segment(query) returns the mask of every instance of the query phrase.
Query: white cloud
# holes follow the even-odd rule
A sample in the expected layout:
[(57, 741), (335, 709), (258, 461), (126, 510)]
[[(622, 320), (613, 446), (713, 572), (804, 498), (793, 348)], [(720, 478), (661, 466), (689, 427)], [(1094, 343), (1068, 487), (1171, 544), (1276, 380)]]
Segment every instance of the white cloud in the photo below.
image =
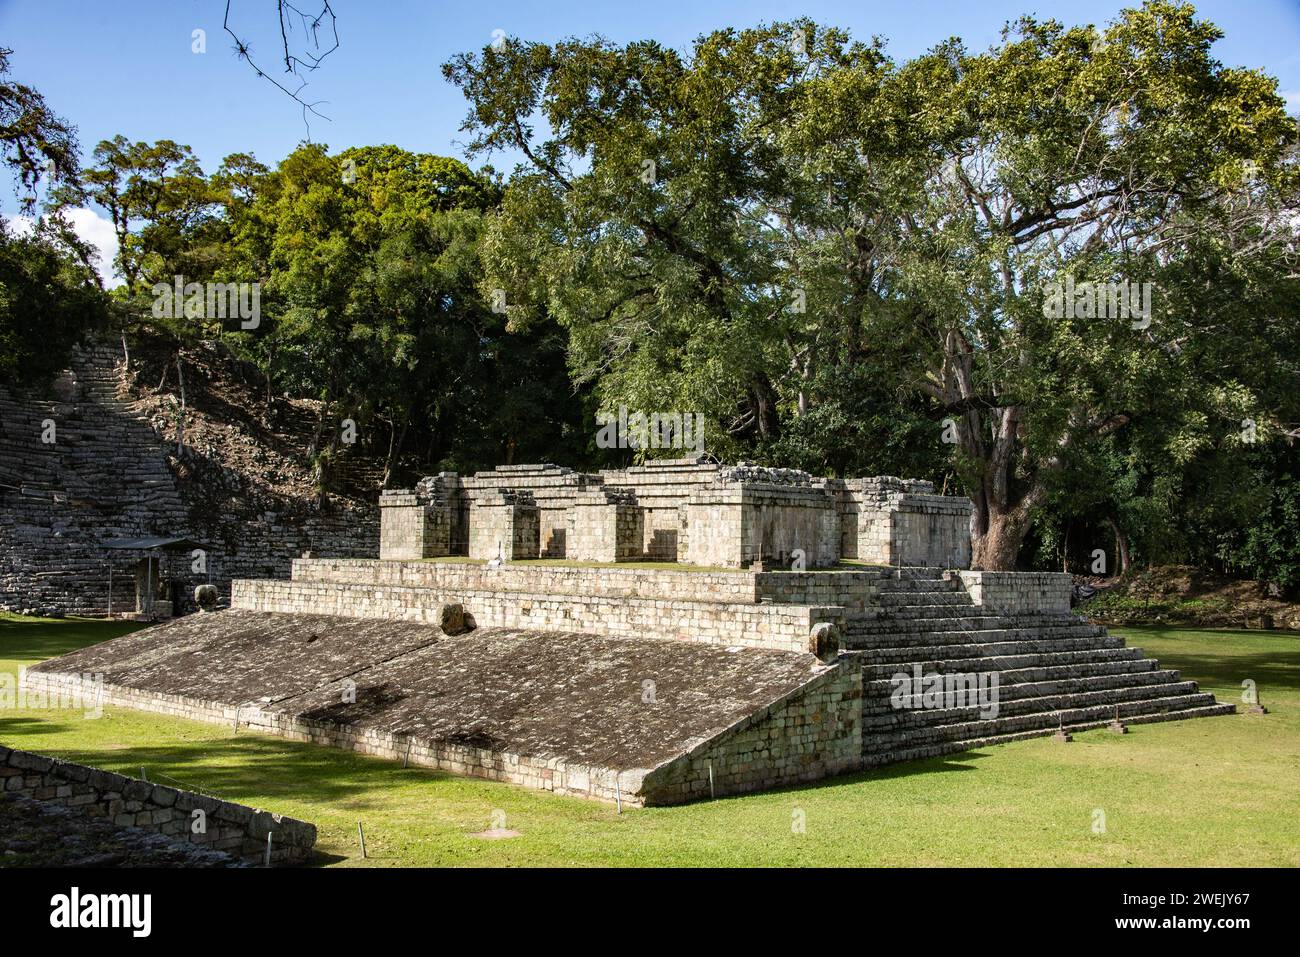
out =
[(118, 250), (118, 244), (112, 222), (91, 209), (82, 207), (69, 210), (67, 216), (79, 238), (88, 243), (99, 252), (99, 258), (96, 264), (97, 269), (107, 289), (123, 284), (123, 280), (113, 271), (113, 262)]
[[(118, 243), (111, 221), (89, 208), (82, 207), (66, 210), (65, 214), (74, 231), (78, 237), (92, 246), (98, 253), (96, 269), (107, 288), (113, 288), (123, 284), (123, 280), (113, 271), (113, 262), (118, 250)], [(15, 235), (24, 236), (31, 233), (34, 223), (30, 217), (17, 215), (9, 218), (9, 222)]]

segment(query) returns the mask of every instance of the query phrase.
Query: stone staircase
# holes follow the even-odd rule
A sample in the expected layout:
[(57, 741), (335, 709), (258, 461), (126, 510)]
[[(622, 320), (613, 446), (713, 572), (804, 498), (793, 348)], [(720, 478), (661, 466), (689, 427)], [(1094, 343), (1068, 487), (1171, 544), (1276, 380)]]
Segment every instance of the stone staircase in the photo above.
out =
[[(897, 578), (882, 582), (878, 617), (852, 619), (845, 625), (845, 649), (863, 658), (863, 754), (866, 767), (933, 756), (1065, 730), (1076, 731), (1105, 725), (1117, 717), (1130, 724), (1234, 713), (1235, 706), (1221, 703), (1173, 670), (1163, 668), (1140, 649), (1127, 647), (1123, 639), (1075, 615), (1004, 615), (974, 604), (958, 579), (945, 577), (943, 569), (903, 568)], [(919, 665), (921, 675), (998, 674), (997, 711), (981, 716), (982, 708), (968, 698), (953, 707), (897, 708), (891, 703), (896, 673), (914, 676)]]

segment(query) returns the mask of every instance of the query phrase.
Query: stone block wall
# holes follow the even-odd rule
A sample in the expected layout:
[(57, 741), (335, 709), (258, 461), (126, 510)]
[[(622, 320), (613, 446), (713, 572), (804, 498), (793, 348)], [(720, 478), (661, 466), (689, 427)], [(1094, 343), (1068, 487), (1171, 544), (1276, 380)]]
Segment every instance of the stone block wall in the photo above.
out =
[[(566, 538), (568, 529), (567, 510), (574, 497), (585, 490), (600, 487), (601, 481), (598, 476), (574, 471), (570, 468), (546, 463), (502, 466), (489, 471), (481, 471), (460, 480), (466, 502), (489, 496), (498, 491), (510, 490), (528, 493), (538, 508), (539, 542), (538, 557), (565, 558), (567, 554)], [(471, 511), (471, 526), (474, 519)]]
[(610, 488), (581, 494), (573, 502), (568, 511), (568, 528), (566, 542), (566, 555), (570, 560), (613, 563), (640, 560), (644, 554), (644, 514), (630, 491)]
[(685, 560), (692, 564), (729, 567), (746, 567), (759, 558), (782, 566), (790, 564), (796, 550), (802, 550), (806, 568), (831, 566), (839, 560), (839, 517), (834, 501), (823, 489), (812, 486), (795, 486), (750, 482), (703, 487), (692, 495), (687, 507), (688, 546)]
[(841, 518), (841, 545), (843, 557), (881, 564), (960, 568), (968, 567), (971, 558), (969, 521), (972, 507), (969, 498), (934, 494), (932, 483), (886, 476), (828, 482), (828, 487), (838, 495)]
[(415, 494), (389, 491), (380, 495), (381, 539), (380, 558), (386, 560), (414, 559), (450, 556), (450, 514), (447, 509), (420, 503)]
[[(498, 538), (505, 544), (503, 517), (479, 510), (501, 503), (501, 496), (527, 496), (537, 507), (538, 556), (589, 561), (673, 561), (707, 566), (746, 567), (760, 557), (782, 567), (790, 564), (797, 550), (803, 553), (804, 567), (827, 567), (845, 557), (883, 564), (966, 567), (970, 560), (969, 519), (971, 504), (965, 497), (935, 495), (932, 483), (885, 477), (862, 479), (817, 479), (805, 472), (748, 465), (723, 466), (694, 457), (586, 475), (550, 464), (505, 466), (461, 480), (450, 472), (420, 484), (436, 481), (450, 510), (450, 552), (416, 552), (409, 542), (419, 518), (394, 518), (390, 526), (396, 541), (383, 557), (404, 558), (456, 553), (494, 558)], [(578, 510), (597, 504), (603, 495), (606, 505), (627, 500), (629, 508), (614, 512), (625, 533), (642, 537), (638, 546), (604, 544), (606, 520)], [(468, 525), (466, 549), (458, 546), (457, 523)], [(403, 500), (386, 496), (385, 503), (396, 508)]]
[(388, 562), (369, 559), (312, 559), (295, 560), (292, 572), (293, 581), (370, 585), (387, 585), (431, 589), (617, 598), (672, 599), (689, 601), (756, 604), (760, 599), (756, 582), (760, 576), (744, 571), (683, 571), (636, 566), (595, 568), (565, 565), (504, 565), (497, 567), (465, 562)]
[(686, 549), (683, 507), (693, 491), (715, 482), (722, 467), (697, 456), (676, 459), (658, 459), (624, 469), (602, 470), (598, 475), (606, 486), (617, 486), (631, 489), (644, 512), (644, 552), (647, 559), (653, 561), (685, 561)]
[[(267, 834), (271, 835), (271, 864), (301, 863), (310, 857), (316, 838), (315, 825), (196, 793), (40, 755), (0, 746), (0, 790), (77, 810), (87, 816), (107, 818), (117, 825), (145, 829), (260, 862), (266, 858)], [(55, 688), (68, 683), (61, 676), (31, 675), (29, 680), (47, 682)], [(203, 832), (195, 833), (196, 811), (202, 811)]]
[(946, 573), (946, 577), (959, 579), (975, 604), (1004, 615), (1039, 614), (1069, 614), (1072, 578), (1069, 574), (1044, 572), (1003, 572), (955, 570)]
[(860, 657), (842, 655), (835, 668), (773, 704), (754, 713), (682, 757), (645, 775), (641, 788), (645, 805), (666, 805), (807, 782), (860, 768), (862, 761), (862, 686)]
[(478, 626), (585, 632), (615, 636), (658, 638), (789, 651), (806, 651), (813, 626), (826, 621), (842, 629), (846, 619), (845, 608), (834, 606), (748, 604), (656, 598), (636, 598), (470, 590), (384, 585), (243, 579), (235, 584), (231, 607), (251, 611), (388, 619), (438, 624), (443, 604), (460, 603)]
[(506, 560), (538, 559), (540, 552), (540, 519), (538, 507), (529, 492), (506, 489), (501, 489), (478, 496), (472, 505), (469, 535), (469, 558), (491, 560), (499, 556)]

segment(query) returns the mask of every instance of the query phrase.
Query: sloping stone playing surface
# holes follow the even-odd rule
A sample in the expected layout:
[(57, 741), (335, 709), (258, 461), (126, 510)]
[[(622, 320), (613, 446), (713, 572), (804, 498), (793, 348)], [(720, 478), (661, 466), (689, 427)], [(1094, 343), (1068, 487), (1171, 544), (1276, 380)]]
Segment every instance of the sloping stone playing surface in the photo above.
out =
[[(482, 629), (457, 637), (444, 636), (436, 627), (415, 622), (232, 611), (183, 618), (42, 663), (30, 670), (36, 674), (102, 673), (105, 684), (235, 706), (247, 704), (302, 719), (524, 755), (561, 757), (565, 761), (614, 769), (655, 768), (802, 687), (829, 668), (810, 654), (721, 647), (684, 642), (511, 629)], [(344, 679), (355, 681), (355, 703), (344, 702)]]

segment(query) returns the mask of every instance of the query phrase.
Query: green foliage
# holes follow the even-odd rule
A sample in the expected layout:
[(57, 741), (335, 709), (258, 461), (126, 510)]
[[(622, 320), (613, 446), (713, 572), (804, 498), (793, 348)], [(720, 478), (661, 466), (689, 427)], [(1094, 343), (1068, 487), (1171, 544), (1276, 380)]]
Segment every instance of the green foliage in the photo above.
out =
[(36, 187), (42, 180), (52, 183), (75, 182), (79, 166), (78, 146), (75, 129), (52, 111), (40, 93), (32, 88), (9, 79), (11, 49), (0, 47), (0, 162), (9, 169), (13, 177), (16, 192), (26, 213), (34, 209)]
[[(1032, 521), (1061, 490), (1085, 490), (1092, 446), (1123, 430), (1143, 432), (1130, 446), (1151, 474), (1189, 467), (1221, 444), (1225, 423), (1252, 417), (1266, 433), (1295, 418), (1295, 389), (1277, 385), (1295, 373), (1297, 165), (1296, 130), (1270, 77), (1216, 63), (1209, 49), (1220, 33), (1185, 4), (1152, 0), (1100, 30), (1026, 18), (1008, 26), (1001, 46), (974, 54), (955, 41), (897, 65), (878, 48), (805, 20), (701, 36), (687, 55), (646, 42), (617, 46), (599, 38), (548, 44), (514, 41), (455, 58), (443, 68), (470, 101), (471, 152), (516, 149), (525, 157), (484, 234), (485, 288), (504, 288), (516, 328), (552, 317), (568, 330), (573, 377), (593, 386), (601, 406), (704, 412), (710, 449), (725, 458), (756, 454), (795, 464), (957, 473), (975, 502), (976, 564), (1013, 567)], [(1055, 315), (1044, 309), (1045, 283), (1066, 281), (1152, 283), (1157, 292), (1149, 325), (1089, 308)], [(844, 438), (870, 430), (876, 454), (844, 455)], [(927, 417), (936, 448), (927, 456), (918, 443)], [(937, 442), (946, 420), (960, 437), (954, 448)]]
[(0, 218), (0, 382), (31, 385), (44, 383), (65, 367), (72, 347), (88, 333), (107, 322), (108, 310), (106, 298), (75, 259), (42, 231), (19, 237), (12, 234), (8, 225)]

